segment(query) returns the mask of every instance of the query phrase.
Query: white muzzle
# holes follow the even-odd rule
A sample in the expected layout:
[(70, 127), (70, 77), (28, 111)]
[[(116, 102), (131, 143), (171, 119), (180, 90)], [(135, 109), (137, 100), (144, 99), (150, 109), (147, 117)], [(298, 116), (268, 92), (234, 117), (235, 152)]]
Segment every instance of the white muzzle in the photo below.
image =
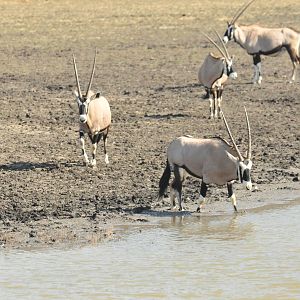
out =
[(227, 36), (224, 36), (223, 39), (224, 43), (226, 44), (229, 40)]
[(232, 79), (236, 79), (238, 75), (237, 74), (236, 72), (231, 72), (233, 73), (230, 73), (229, 77)]
[(86, 123), (87, 121), (87, 115), (80, 115), (79, 120), (81, 123)]

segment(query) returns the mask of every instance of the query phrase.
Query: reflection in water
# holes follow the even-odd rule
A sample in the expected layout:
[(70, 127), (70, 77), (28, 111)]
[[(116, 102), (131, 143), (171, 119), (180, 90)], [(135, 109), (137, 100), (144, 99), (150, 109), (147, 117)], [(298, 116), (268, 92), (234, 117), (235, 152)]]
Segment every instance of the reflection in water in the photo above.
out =
[[(196, 236), (196, 237), (216, 239), (222, 240), (241, 239), (246, 238), (244, 237), (252, 232), (253, 226), (251, 223), (243, 224), (241, 225), (238, 221), (238, 219), (243, 216), (236, 214), (231, 214), (233, 215), (225, 216), (203, 217), (197, 216), (199, 217), (192, 218), (189, 216), (182, 216), (176, 215), (171, 218), (171, 224), (183, 233), (184, 238)], [(161, 227), (164, 228), (169, 227), (169, 224), (165, 224)], [(191, 230), (191, 225), (193, 226), (193, 230)]]
[(299, 217), (300, 213), (300, 204), (290, 207), (250, 214), (212, 217), (177, 216), (161, 218), (159, 225), (135, 231), (123, 239), (106, 243), (96, 247), (68, 250), (49, 250), (37, 252), (22, 251), (0, 252), (0, 299), (25, 299), (40, 298), (71, 299), (243, 299), (300, 299), (300, 241), (299, 237), (300, 227)]

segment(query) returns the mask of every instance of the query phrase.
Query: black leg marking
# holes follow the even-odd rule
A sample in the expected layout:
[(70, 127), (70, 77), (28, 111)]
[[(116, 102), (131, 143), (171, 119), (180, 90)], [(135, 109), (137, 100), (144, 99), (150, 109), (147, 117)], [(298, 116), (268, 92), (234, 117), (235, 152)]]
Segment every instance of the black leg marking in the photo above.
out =
[(200, 195), (205, 198), (206, 197), (207, 189), (207, 184), (203, 181), (202, 180), (200, 191)]
[(235, 194), (234, 196), (233, 189), (233, 183), (229, 183), (231, 182), (227, 183), (228, 194), (228, 198), (232, 198), (232, 203), (234, 207), (235, 212), (237, 212), (236, 201)]
[(205, 203), (205, 199), (207, 191), (207, 184), (202, 180), (200, 191), (200, 195), (199, 204), (197, 208), (197, 212), (201, 212), (201, 208), (199, 207), (201, 206)]
[(107, 152), (106, 147), (106, 140), (108, 135), (109, 129), (108, 127), (105, 132), (103, 134), (103, 138), (104, 150), (104, 154), (108, 153)]
[(233, 194), (233, 184), (231, 183), (227, 183), (228, 194), (228, 198), (230, 198)]
[(174, 190), (178, 192), (178, 199), (179, 209), (181, 212), (182, 208), (182, 203), (181, 205), (182, 199), (182, 181), (183, 181), (181, 177), (179, 168), (176, 164), (174, 167), (174, 177), (175, 177), (171, 185)]
[(261, 59), (259, 54), (255, 54), (254, 56), (253, 54), (253, 61), (254, 65), (256, 65), (261, 62)]

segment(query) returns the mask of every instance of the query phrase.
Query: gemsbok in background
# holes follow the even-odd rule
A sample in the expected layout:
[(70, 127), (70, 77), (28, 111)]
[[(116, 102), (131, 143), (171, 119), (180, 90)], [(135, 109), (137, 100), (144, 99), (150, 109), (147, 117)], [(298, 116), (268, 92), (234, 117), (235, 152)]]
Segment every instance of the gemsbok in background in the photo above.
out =
[[(75, 57), (73, 54), (73, 62), (74, 68), (77, 87), (77, 91), (74, 91), (78, 105), (79, 111), (79, 130), (80, 140), (82, 148), (82, 154), (86, 165), (96, 166), (96, 157), (97, 145), (103, 136), (104, 147), (105, 161), (107, 165), (109, 162), (108, 157), (106, 149), (106, 141), (110, 125), (111, 125), (111, 112), (109, 104), (105, 97), (101, 96), (99, 91), (95, 94), (91, 89), (90, 91), (94, 75), (96, 60), (96, 52), (95, 54), (94, 61), (89, 83), (85, 94), (83, 95), (81, 91)], [(89, 161), (88, 156), (85, 150), (85, 145), (84, 134), (87, 133), (92, 143), (93, 148), (91, 161)]]
[(227, 184), (228, 192), (228, 196), (231, 200), (235, 211), (237, 211), (236, 202), (236, 197), (233, 191), (233, 182), (237, 180), (242, 183), (245, 183), (248, 190), (252, 190), (252, 184), (250, 174), (252, 165), (251, 156), (251, 137), (250, 126), (246, 109), (245, 113), (248, 135), (248, 145), (247, 156), (245, 159), (241, 154), (234, 140), (224, 115), (220, 112), (223, 119), (228, 133), (230, 137), (233, 147), (226, 141), (219, 137), (203, 139), (192, 138), (188, 136), (184, 136), (177, 138), (170, 143), (167, 150), (167, 157), (166, 166), (162, 176), (159, 182), (159, 200), (163, 197), (167, 189), (172, 171), (175, 177), (170, 185), (170, 191), (171, 209), (176, 208), (175, 197), (178, 199), (179, 210), (183, 210), (182, 203), (182, 186), (185, 179), (188, 174), (197, 178), (202, 179), (199, 202), (197, 210), (199, 213), (204, 206), (207, 189), (207, 184), (213, 184), (222, 185)]
[(297, 64), (300, 64), (300, 57), (299, 53), (300, 41), (300, 33), (290, 28), (285, 27), (283, 28), (265, 28), (258, 25), (240, 26), (236, 23), (237, 20), (254, 0), (250, 0), (242, 8), (237, 11), (232, 20), (228, 24), (228, 26), (223, 38), (225, 43), (232, 39), (244, 49), (253, 57), (254, 71), (253, 83), (261, 84), (262, 79), (261, 60), (261, 55), (275, 55), (285, 49), (287, 50), (293, 65), (291, 80), (290, 82), (294, 82), (295, 80)]
[(198, 79), (200, 84), (204, 86), (208, 96), (210, 103), (210, 118), (221, 118), (220, 112), (221, 112), (222, 95), (224, 87), (224, 85), (229, 77), (233, 79), (237, 79), (237, 73), (233, 70), (232, 66), (233, 62), (233, 57), (230, 56), (222, 39), (217, 32), (215, 32), (217, 36), (221, 43), (223, 50), (212, 40), (209, 36), (205, 35), (208, 40), (214, 45), (221, 55), (222, 56), (217, 56), (212, 53), (209, 53), (200, 67), (198, 74)]

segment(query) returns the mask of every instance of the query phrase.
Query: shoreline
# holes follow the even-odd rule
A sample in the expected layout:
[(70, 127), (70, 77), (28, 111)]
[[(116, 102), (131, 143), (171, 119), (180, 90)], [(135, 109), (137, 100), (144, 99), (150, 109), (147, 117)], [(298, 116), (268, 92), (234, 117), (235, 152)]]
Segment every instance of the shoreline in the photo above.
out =
[[(186, 210), (182, 212), (172, 211), (165, 205), (168, 201), (167, 197), (162, 203), (154, 203), (152, 207), (143, 209), (142, 207), (112, 212), (102, 211), (91, 217), (83, 217), (68, 219), (45, 219), (38, 221), (33, 221), (26, 223), (16, 222), (2, 223), (0, 226), (1, 240), (1, 248), (9, 250), (12, 249), (22, 249), (26, 250), (43, 249), (45, 250), (53, 247), (66, 248), (93, 246), (121, 237), (131, 231), (132, 227), (143, 229), (145, 225), (150, 226), (156, 226), (161, 219), (175, 217), (200, 217), (211, 218), (221, 216), (231, 216), (235, 213), (230, 202), (225, 200), (221, 201), (214, 201), (209, 204), (209, 198), (203, 212), (196, 213), (196, 203), (186, 203)], [(251, 213), (259, 212), (263, 210), (289, 206), (300, 203), (300, 188), (298, 183), (268, 184), (260, 187), (265, 189), (254, 191), (247, 194), (240, 189), (236, 192), (239, 196), (238, 205), (238, 214)], [(125, 226), (127, 229), (125, 234), (120, 229)]]

